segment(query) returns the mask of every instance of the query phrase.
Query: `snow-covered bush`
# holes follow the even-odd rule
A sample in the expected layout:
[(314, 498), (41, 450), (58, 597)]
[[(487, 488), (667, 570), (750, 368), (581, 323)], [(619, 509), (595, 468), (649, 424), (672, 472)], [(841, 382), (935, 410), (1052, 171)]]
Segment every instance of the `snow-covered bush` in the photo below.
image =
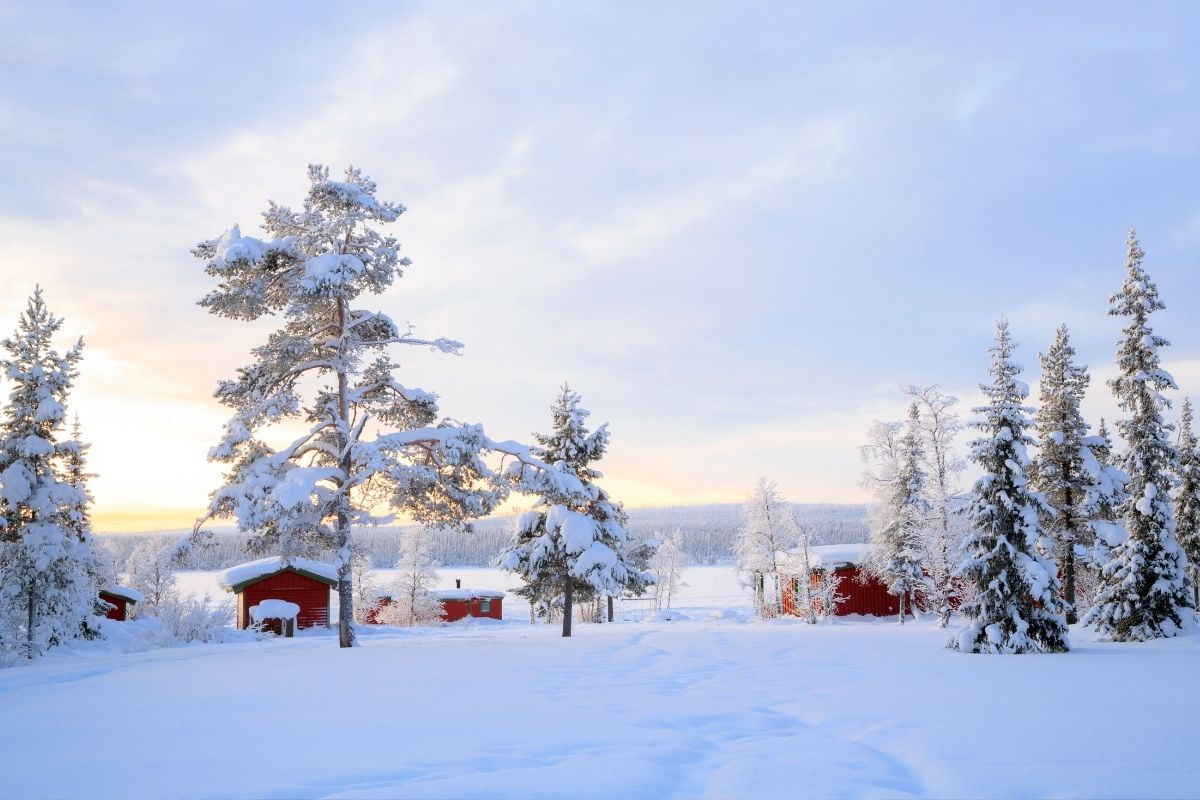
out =
[(205, 642), (222, 642), (235, 620), (235, 606), (232, 600), (225, 599), (214, 605), (209, 597), (180, 597), (174, 592), (161, 599), (154, 614), (163, 629), (176, 643)]

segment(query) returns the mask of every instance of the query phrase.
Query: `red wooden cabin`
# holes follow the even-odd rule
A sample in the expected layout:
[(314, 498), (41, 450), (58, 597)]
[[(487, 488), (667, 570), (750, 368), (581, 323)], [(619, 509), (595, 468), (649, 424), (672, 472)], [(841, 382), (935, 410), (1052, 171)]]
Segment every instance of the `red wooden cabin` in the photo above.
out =
[(294, 558), (285, 563), (281, 557), (269, 557), (230, 568), (218, 575), (218, 582), (226, 591), (233, 592), (237, 598), (237, 628), (242, 629), (251, 627), (250, 608), (267, 599), (285, 600), (301, 606), (295, 623), (299, 629), (330, 624), (330, 590), (338, 585), (335, 568), (331, 565), (306, 559)]
[[(469, 617), (480, 618), (502, 619), (502, 607), (504, 591), (460, 589), (438, 590), (430, 593), (441, 603), (443, 610), (442, 621), (453, 622)], [(370, 624), (382, 624), (378, 618), (380, 609), (391, 604), (392, 600), (390, 596), (384, 595), (377, 598), (375, 605), (365, 614), (365, 621)]]
[(502, 619), (502, 604), (505, 592), (501, 591), (476, 589), (450, 589), (432, 592), (442, 604), (444, 610), (443, 619), (450, 622), (456, 621), (467, 617), (480, 618)]
[(118, 585), (110, 585), (99, 591), (99, 598), (110, 606), (105, 615), (110, 620), (125, 621), (128, 617), (128, 604), (142, 602), (144, 598), (140, 592), (131, 588)]
[[(893, 616), (899, 614), (899, 598), (889, 593), (885, 585), (859, 566), (869, 545), (863, 544), (815, 546), (809, 549), (810, 572), (807, 579), (814, 590), (819, 584), (824, 571), (829, 570), (839, 579), (838, 594), (846, 598), (844, 602), (838, 604), (834, 612), (835, 616), (859, 615), (880, 616)], [(797, 615), (801, 613), (796, 602), (801, 576), (797, 574), (785, 575), (782, 596), (783, 610), (785, 614)], [(794, 567), (798, 561), (798, 555), (793, 553), (790, 560)], [(906, 601), (906, 608), (911, 608), (911, 604)]]

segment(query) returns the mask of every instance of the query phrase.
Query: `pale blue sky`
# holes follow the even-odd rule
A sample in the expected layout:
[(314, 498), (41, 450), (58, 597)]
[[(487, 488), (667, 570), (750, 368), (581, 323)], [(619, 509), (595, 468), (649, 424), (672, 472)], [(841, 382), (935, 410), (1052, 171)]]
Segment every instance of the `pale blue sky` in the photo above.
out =
[[(1029, 378), (1057, 323), (1070, 324), (1083, 358), (1097, 368), (1092, 413), (1112, 413), (1102, 383), (1121, 324), (1103, 314), (1121, 279), (1126, 227), (1135, 224), (1168, 308), (1157, 329), (1174, 343), (1165, 355), (1185, 390), (1200, 394), (1200, 329), (1192, 315), (1200, 290), (1200, 4), (963, 4), (447, 3), (263, 4), (0, 3), (0, 307), (7, 332), (24, 297), (40, 279), (51, 305), (90, 343), (77, 403), (95, 443), (99, 511), (114, 517), (136, 506), (199, 510), (216, 474), (202, 460), (225, 415), (210, 398), (214, 383), (242, 364), (264, 330), (207, 316), (194, 303), (209, 287), (189, 247), (238, 221), (249, 234), (268, 200), (299, 202), (307, 162), (360, 166), (379, 182), (380, 194), (410, 207), (394, 229), (415, 265), (379, 306), (427, 334), (466, 341), (463, 358), (402, 352), (406, 382), (441, 393), (444, 411), (515, 439), (544, 428), (556, 385), (568, 378), (615, 437), (606, 470), (613, 493), (635, 504), (739, 499), (761, 473), (802, 502), (859, 499), (857, 446), (872, 419), (903, 415), (895, 384), (933, 381), (974, 400), (995, 318), (1008, 314)], [(137, 459), (170, 463), (181, 475), (134, 473)]]

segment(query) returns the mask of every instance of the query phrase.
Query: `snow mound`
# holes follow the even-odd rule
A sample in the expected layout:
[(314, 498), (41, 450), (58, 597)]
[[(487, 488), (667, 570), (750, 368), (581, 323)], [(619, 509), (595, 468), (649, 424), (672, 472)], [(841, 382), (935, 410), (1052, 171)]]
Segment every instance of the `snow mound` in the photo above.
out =
[(292, 620), (296, 619), (300, 611), (300, 605), (280, 599), (266, 599), (249, 608), (249, 613), (252, 621), (257, 624), (267, 619), (277, 619)]

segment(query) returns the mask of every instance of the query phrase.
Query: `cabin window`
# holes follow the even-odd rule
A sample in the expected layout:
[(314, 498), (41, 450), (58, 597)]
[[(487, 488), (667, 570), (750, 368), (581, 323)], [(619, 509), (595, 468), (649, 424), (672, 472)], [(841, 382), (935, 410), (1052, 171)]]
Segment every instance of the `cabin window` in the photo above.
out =
[(492, 600), (487, 598), (482, 598), (479, 603), (480, 613), (490, 613)]

